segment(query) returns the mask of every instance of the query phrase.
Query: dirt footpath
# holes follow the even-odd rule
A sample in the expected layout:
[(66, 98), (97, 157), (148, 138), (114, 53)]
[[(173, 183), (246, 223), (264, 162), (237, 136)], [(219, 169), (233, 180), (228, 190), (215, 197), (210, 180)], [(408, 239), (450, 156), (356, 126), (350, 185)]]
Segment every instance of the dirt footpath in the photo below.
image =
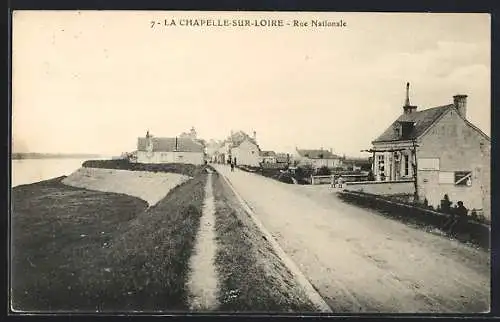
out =
[(489, 312), (490, 300), (490, 270), (489, 253), (464, 245), (441, 236), (434, 235), (381, 216), (370, 210), (343, 203), (333, 193), (310, 186), (287, 185), (268, 178), (238, 170), (232, 173), (225, 166), (217, 166), (218, 170), (226, 176), (287, 253), (293, 259), (335, 312), (396, 312), (400, 313), (425, 312)]

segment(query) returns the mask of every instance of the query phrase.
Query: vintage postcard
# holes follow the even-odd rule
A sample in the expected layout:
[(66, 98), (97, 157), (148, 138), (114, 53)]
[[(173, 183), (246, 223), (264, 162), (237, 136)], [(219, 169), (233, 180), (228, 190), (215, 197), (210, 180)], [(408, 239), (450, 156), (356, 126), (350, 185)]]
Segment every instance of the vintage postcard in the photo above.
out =
[(144, 11), (95, 11), (14, 11), (12, 19), (12, 114), (10, 307), (13, 313), (229, 313), (363, 314), (378, 313), (486, 313), (490, 311), (490, 108), (490, 14), (466, 13), (407, 13)]

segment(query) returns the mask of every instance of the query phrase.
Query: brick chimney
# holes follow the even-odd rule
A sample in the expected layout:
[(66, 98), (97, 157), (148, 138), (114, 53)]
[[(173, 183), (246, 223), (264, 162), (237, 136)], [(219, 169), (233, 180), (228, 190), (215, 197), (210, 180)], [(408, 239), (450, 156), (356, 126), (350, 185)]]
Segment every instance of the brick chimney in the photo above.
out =
[(406, 95), (405, 104), (403, 107), (404, 110), (404, 114), (410, 114), (416, 111), (417, 107), (418, 106), (414, 106), (410, 105), (409, 92), (410, 83), (408, 82), (407, 81), (406, 88)]
[(454, 105), (460, 115), (464, 118), (466, 118), (467, 106), (467, 95), (463, 95), (460, 94), (453, 96), (453, 99)]

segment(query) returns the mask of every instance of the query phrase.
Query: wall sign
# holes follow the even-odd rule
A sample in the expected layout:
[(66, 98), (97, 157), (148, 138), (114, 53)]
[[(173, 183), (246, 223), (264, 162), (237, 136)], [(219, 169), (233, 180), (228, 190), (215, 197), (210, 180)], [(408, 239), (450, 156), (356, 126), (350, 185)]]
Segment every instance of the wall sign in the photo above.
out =
[(423, 171), (437, 171), (440, 169), (439, 164), (439, 159), (437, 158), (419, 158), (418, 161), (418, 170)]

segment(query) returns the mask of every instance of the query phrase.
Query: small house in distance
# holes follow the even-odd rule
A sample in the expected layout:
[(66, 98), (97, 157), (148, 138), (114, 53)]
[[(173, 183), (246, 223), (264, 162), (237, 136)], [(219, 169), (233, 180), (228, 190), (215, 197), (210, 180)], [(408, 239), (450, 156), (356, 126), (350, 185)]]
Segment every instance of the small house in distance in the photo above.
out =
[(264, 163), (277, 163), (276, 153), (273, 151), (262, 151), (260, 152), (261, 162)]
[(253, 133), (253, 137), (251, 137), (246, 133), (241, 131), (233, 132), (232, 130), (230, 136), (220, 144), (220, 146), (214, 153), (215, 162), (220, 163), (226, 163), (233, 162), (239, 165), (244, 165), (258, 167), (261, 161), (261, 157), (260, 154), (261, 150), (256, 140), (256, 132)]
[(251, 137), (244, 132), (240, 131), (231, 136), (230, 158), (238, 165), (254, 166), (255, 167), (259, 166), (261, 160), (260, 157), (260, 148), (256, 140), (256, 131), (253, 132), (253, 137)]
[(280, 163), (287, 164), (291, 163), (292, 159), (292, 157), (287, 153), (276, 153), (276, 163)]
[[(454, 204), (461, 200), (469, 210), (476, 209), (487, 218), (491, 217), (490, 204), (490, 138), (479, 129), (467, 120), (467, 95), (457, 95), (453, 96), (453, 103), (417, 111), (417, 106), (410, 105), (409, 96), (409, 84), (407, 84), (406, 99), (402, 114), (377, 138), (372, 143), (373, 147), (370, 151), (373, 156), (372, 170), (375, 178), (375, 184), (370, 186), (366, 184), (357, 186), (365, 191), (380, 194), (412, 193), (420, 200), (426, 199), (430, 205), (437, 207), (446, 193)], [(348, 188), (357, 190), (355, 185)]]
[(297, 166), (306, 165), (310, 165), (315, 168), (327, 167), (332, 169), (334, 168), (341, 167), (342, 163), (342, 157), (335, 154), (333, 154), (332, 150), (320, 149), (300, 149), (296, 148), (296, 156), (293, 158), (297, 161)]
[(137, 145), (137, 163), (187, 163), (199, 165), (204, 163), (204, 145), (191, 137), (153, 137), (148, 131), (145, 137), (139, 137)]

